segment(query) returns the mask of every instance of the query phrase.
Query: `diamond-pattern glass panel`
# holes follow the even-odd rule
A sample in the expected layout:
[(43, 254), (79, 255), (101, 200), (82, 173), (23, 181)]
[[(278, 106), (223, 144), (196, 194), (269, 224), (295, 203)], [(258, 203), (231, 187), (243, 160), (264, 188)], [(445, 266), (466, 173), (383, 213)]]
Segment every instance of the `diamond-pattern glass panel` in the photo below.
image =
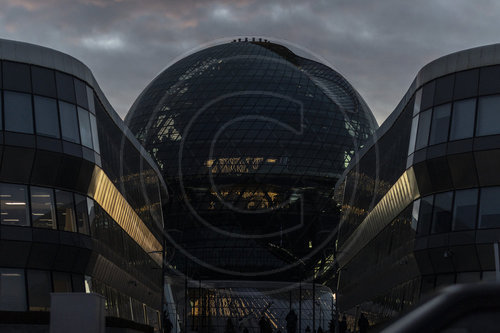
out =
[(377, 127), (374, 117), (358, 93), (339, 73), (320, 63), (297, 56), (285, 47), (267, 42), (235, 42), (212, 47), (190, 55), (176, 63), (157, 76), (141, 94), (127, 115), (126, 124), (157, 162), (171, 190), (172, 201), (165, 214), (168, 235), (179, 250), (172, 260), (172, 266), (183, 272), (212, 278), (255, 274), (269, 278), (304, 272), (323, 271), (333, 248), (339, 209), (333, 198), (334, 185), (355, 153)]

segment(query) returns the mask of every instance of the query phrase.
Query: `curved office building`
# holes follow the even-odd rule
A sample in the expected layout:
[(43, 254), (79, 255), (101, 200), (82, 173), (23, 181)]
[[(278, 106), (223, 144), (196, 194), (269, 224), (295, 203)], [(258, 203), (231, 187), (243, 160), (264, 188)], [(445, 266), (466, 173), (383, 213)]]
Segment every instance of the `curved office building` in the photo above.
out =
[(0, 310), (4, 314), (2, 318), (18, 318), (13, 314), (5, 315), (4, 311), (23, 312), (25, 322), (33, 323), (40, 317), (33, 312), (50, 311), (50, 292), (94, 292), (105, 296), (107, 316), (125, 319), (157, 327), (161, 298), (161, 231), (163, 223), (161, 201), (165, 193), (161, 177), (150, 157), (141, 152), (141, 147), (109, 104), (88, 68), (72, 57), (50, 49), (24, 43), (0, 40), (1, 71), (0, 76), (0, 157)]
[(347, 311), (353, 316), (365, 310), (372, 322), (383, 321), (396, 315), (414, 304), (423, 296), (445, 285), (495, 280), (494, 244), (500, 237), (500, 177), (498, 171), (500, 158), (500, 44), (457, 52), (436, 60), (423, 68), (396, 109), (376, 133), (376, 138), (358, 156), (358, 162), (350, 165), (337, 189), (344, 193), (343, 214), (338, 244), (340, 273), (338, 304), (341, 311)]
[[(173, 273), (170, 278), (179, 307), (176, 313), (188, 313), (189, 318), (183, 320), (184, 329), (224, 331), (227, 318), (231, 318), (254, 332), (258, 331), (259, 316), (266, 314), (276, 329), (284, 329), (286, 315), (291, 306), (305, 318), (302, 327), (327, 324), (332, 312), (331, 292), (319, 287), (313, 294), (310, 279), (314, 275), (317, 283), (330, 279), (334, 237), (339, 215), (338, 207), (333, 198), (334, 186), (351, 158), (377, 126), (373, 115), (357, 92), (340, 74), (323, 64), (298, 56), (283, 46), (266, 41), (249, 39), (210, 47), (185, 57), (162, 72), (152, 81), (135, 102), (126, 118), (127, 125), (156, 161), (171, 191), (172, 199), (166, 214), (169, 245), (175, 252), (169, 263)], [(311, 300), (312, 295), (316, 295), (319, 306), (315, 315)], [(176, 272), (185, 273), (191, 280), (175, 280)], [(189, 294), (183, 294), (187, 286)], [(320, 295), (326, 295), (322, 302)]]

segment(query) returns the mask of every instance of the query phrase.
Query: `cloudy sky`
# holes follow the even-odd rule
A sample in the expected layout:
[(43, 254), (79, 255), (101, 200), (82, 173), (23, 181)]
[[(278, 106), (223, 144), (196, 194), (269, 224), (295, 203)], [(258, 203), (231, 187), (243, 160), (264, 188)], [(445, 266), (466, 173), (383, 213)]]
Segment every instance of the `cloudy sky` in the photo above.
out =
[(89, 66), (106, 95), (122, 118), (140, 92), (161, 70), (187, 52), (214, 40), (234, 36), (265, 36), (275, 41), (289, 41), (324, 59), (349, 80), (365, 99), (381, 123), (394, 108), (406, 91), (418, 70), (429, 61), (451, 52), (500, 41), (500, 2), (493, 0), (422, 0), (416, 1), (394, 0), (330, 0), (318, 1), (291, 0), (287, 1), (265, 0), (42, 0), (0, 0), (0, 37), (39, 44), (65, 52), (79, 59)]

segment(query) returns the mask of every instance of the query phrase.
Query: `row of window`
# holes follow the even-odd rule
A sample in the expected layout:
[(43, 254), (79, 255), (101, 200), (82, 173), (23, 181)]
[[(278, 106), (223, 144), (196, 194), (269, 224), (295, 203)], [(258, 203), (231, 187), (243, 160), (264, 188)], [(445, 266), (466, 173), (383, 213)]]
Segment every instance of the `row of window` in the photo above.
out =
[(408, 155), (427, 146), (451, 141), (469, 138), (476, 136), (484, 136), (496, 134), (500, 134), (500, 95), (493, 95), (482, 97), (463, 100), (452, 103), (444, 104), (421, 112), (414, 117), (412, 123), (409, 151)]
[(56, 189), (24, 185), (0, 183), (0, 223), (3, 225), (30, 226), (40, 228), (56, 229), (65, 231), (76, 232), (88, 235), (90, 234), (90, 226), (93, 222), (95, 217), (94, 208), (94, 201), (88, 197), (74, 193)]
[(37, 66), (8, 61), (2, 61), (0, 72), (2, 73), (0, 83), (0, 87), (9, 90), (20, 92), (32, 93), (43, 96), (55, 98), (71, 103), (76, 104), (95, 113), (94, 105), (93, 92), (91, 88), (82, 81), (65, 73)]
[(112, 316), (119, 317), (154, 326), (158, 326), (158, 313), (144, 304), (123, 294), (120, 293), (114, 289), (87, 276), (62, 272), (39, 270), (29, 270), (10, 268), (0, 268), (0, 311), (50, 311), (50, 292), (96, 292), (102, 295), (106, 298), (106, 308), (108, 316)]
[(429, 292), (439, 288), (445, 287), (449, 285), (456, 284), (472, 283), (483, 282), (496, 282), (496, 271), (476, 271), (474, 272), (461, 272), (456, 274), (452, 273), (434, 275), (422, 276), (421, 295), (425, 295)]
[(500, 187), (486, 187), (481, 189), (476, 188), (446, 192), (441, 193), (424, 197), (415, 201), (413, 207), (413, 218), (412, 225), (417, 231), (417, 235), (423, 235), (464, 230), (496, 228), (500, 228), (500, 207), (499, 203), (500, 193)]
[(96, 119), (95, 115), (91, 113), (87, 110), (79, 106), (52, 98), (11, 91), (3, 91), (3, 105), (2, 102), (2, 95), (0, 95), (0, 112), (3, 113), (3, 119), (0, 115), (0, 128), (9, 131), (31, 134), (35, 134), (56, 138), (61, 138), (67, 141), (83, 145), (100, 153)]
[(478, 96), (496, 94), (500, 93), (500, 64), (493, 66), (488, 66), (454, 73), (441, 77), (426, 84), (416, 94), (416, 100), (414, 114), (433, 106), (449, 102), (453, 100), (463, 99)]
[(50, 292), (85, 292), (84, 279), (82, 275), (73, 274), (61, 272), (54, 272), (38, 270), (28, 270), (8, 268), (0, 268), (0, 311), (25, 311), (28, 309), (31, 311), (48, 311), (50, 307)]

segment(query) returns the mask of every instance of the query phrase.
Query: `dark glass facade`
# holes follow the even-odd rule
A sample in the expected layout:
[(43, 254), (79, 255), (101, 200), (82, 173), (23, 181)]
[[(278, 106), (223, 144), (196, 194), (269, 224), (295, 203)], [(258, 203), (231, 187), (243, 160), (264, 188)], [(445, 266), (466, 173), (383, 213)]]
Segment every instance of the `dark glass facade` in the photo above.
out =
[(172, 268), (193, 277), (207, 279), (296, 280), (315, 270), (319, 272), (325, 269), (333, 248), (333, 240), (339, 212), (333, 197), (334, 185), (354, 154), (377, 126), (372, 114), (360, 96), (342, 76), (327, 66), (296, 55), (283, 46), (267, 42), (248, 41), (229, 43), (211, 47), (188, 56), (168, 68), (156, 77), (137, 99), (126, 118), (127, 125), (156, 161), (171, 189), (172, 199), (166, 214), (168, 238), (177, 252), (171, 262)]
[[(402, 101), (363, 151), (359, 153), (357, 162), (350, 165), (337, 186), (337, 194), (343, 198), (342, 219), (338, 242), (339, 285), (338, 302), (340, 310), (356, 316), (356, 307), (366, 312), (372, 322), (379, 322), (393, 317), (412, 306), (424, 296), (439, 288), (450, 284), (491, 281), (495, 267), (493, 245), (500, 235), (499, 214), (500, 180), (497, 169), (500, 145), (500, 128), (497, 122), (500, 108), (499, 69), (500, 58), (492, 54), (493, 45), (457, 53), (441, 58), (422, 69)], [(475, 56), (479, 53), (491, 55), (491, 62)], [(469, 63), (457, 61), (465, 57), (475, 58)]]
[(102, 93), (89, 70), (77, 60), (55, 51), (29, 44), (0, 40), (1, 105), (0, 112), (0, 310), (5, 311), (50, 311), (50, 292), (95, 292), (105, 296), (107, 315), (149, 324), (158, 328), (162, 281), (161, 262), (163, 220), (160, 207), (166, 194), (161, 177), (149, 156), (140, 152), (140, 147), (135, 138), (126, 133), (125, 127)]

